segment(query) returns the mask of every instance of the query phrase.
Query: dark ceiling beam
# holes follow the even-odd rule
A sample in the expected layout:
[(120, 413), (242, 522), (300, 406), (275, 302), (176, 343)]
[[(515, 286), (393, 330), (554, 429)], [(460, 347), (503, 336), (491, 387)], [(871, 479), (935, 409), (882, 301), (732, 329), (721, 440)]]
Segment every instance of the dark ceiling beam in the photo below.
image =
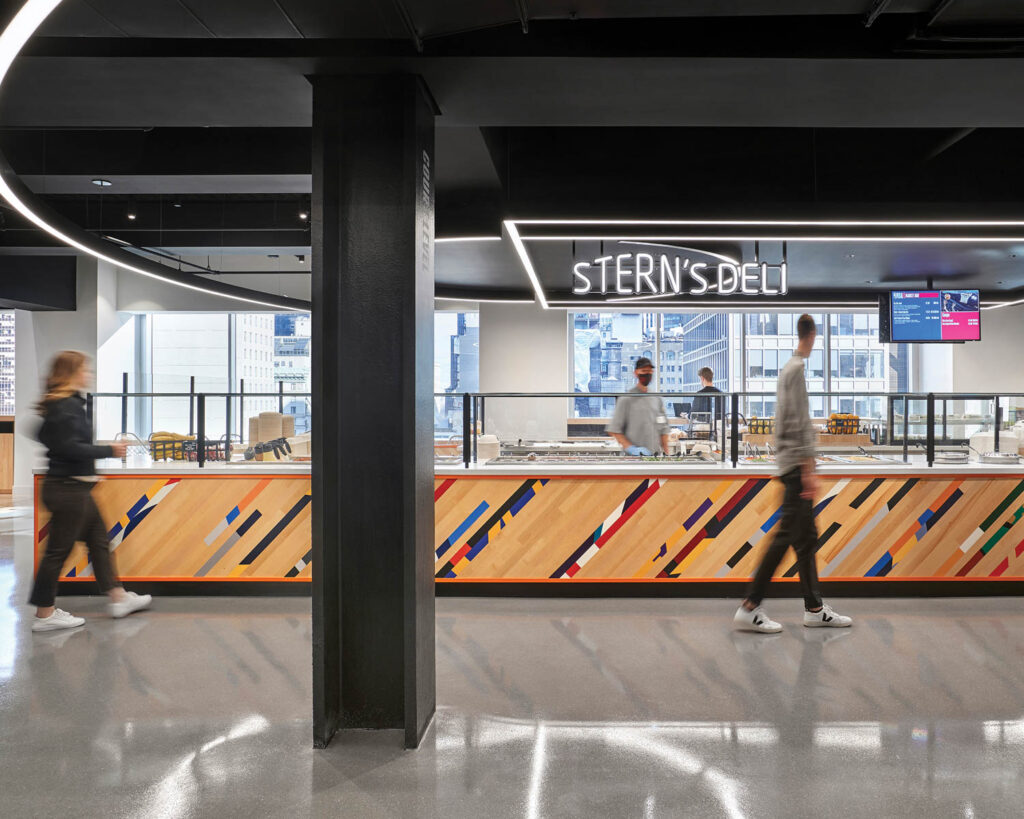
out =
[(307, 73), (351, 62), (354, 70), (365, 59), (472, 57), (633, 57), (768, 56), (874, 58), (888, 54), (892, 45), (901, 43), (920, 17), (908, 14), (885, 14), (866, 30), (862, 17), (850, 15), (709, 18), (616, 20), (614, 27), (600, 20), (529, 20), (529, 37), (522, 37), (522, 20), (517, 17), (515, 23), (423, 39), (402, 0), (393, 0), (408, 34), (408, 39), (222, 38), (146, 38), (36, 37), (22, 51), (26, 58), (46, 56), (89, 57), (214, 58), (296, 60), (296, 67)]
[(892, 2), (892, 0), (873, 0), (872, 4), (865, 15), (864, 24), (865, 28), (869, 28), (874, 24), (878, 17), (884, 13), (887, 8)]
[(25, 175), (114, 175), (164, 176), (175, 175), (283, 175), (310, 174), (312, 165), (311, 128), (190, 128), (186, 127), (112, 130), (70, 129), (0, 129), (0, 147), (17, 173)]
[(417, 53), (422, 53), (424, 49), (422, 37), (418, 31), (414, 21), (403, 1), (404, 0), (393, 0), (394, 7), (414, 46)]

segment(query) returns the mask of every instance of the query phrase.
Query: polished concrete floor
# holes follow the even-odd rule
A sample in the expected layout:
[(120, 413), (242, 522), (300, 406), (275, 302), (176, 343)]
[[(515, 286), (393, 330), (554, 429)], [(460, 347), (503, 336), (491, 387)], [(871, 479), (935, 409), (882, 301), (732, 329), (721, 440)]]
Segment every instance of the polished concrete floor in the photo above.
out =
[(1007, 817), (1024, 815), (1024, 605), (1016, 599), (832, 601), (858, 619), (851, 631), (810, 631), (799, 627), (797, 601), (775, 601), (769, 610), (788, 627), (780, 636), (731, 633), (731, 601), (618, 601), (438, 600), (438, 713), (420, 751), (404, 751), (397, 733), (346, 733), (326, 751), (311, 750), (309, 602), (295, 599), (161, 599), (150, 613), (111, 622), (97, 598), (63, 599), (61, 605), (89, 619), (82, 631), (37, 635), (29, 632), (27, 509), (0, 509), (0, 814), (4, 817), (669, 817)]

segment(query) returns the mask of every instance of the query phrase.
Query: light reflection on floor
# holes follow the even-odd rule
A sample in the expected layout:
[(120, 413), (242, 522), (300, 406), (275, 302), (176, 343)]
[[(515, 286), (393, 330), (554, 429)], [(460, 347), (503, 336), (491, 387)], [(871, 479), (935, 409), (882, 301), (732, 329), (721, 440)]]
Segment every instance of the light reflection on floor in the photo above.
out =
[(180, 598), (159, 600), (152, 613), (115, 622), (106, 618), (99, 598), (61, 601), (89, 621), (80, 631), (34, 636), (28, 630), (29, 525), (25, 510), (0, 515), (0, 816), (124, 816), (589, 817), (1018, 816), (1024, 793), (1024, 612), (1016, 599), (840, 601), (859, 622), (848, 633), (803, 630), (796, 601), (772, 601), (771, 612), (788, 630), (772, 637), (730, 633), (731, 601), (582, 601), (438, 600), (438, 713), (420, 751), (407, 753), (395, 733), (347, 733), (324, 753), (311, 750), (309, 600)]

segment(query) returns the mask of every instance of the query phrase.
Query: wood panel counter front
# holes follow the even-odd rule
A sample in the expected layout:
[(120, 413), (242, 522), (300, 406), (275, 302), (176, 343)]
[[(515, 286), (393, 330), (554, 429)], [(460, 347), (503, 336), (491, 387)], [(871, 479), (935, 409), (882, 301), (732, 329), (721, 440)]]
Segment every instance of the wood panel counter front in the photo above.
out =
[[(644, 585), (695, 593), (694, 583), (735, 585), (748, 579), (779, 522), (781, 491), (767, 469), (711, 466), (694, 469), (640, 463), (615, 467), (507, 468), (439, 469), (435, 479), (435, 573), (440, 590), (488, 586), (499, 594), (517, 584), (544, 585), (548, 590), (590, 584), (624, 584), (614, 594)], [(292, 587), (304, 594), (311, 574), (309, 470), (266, 466), (198, 470), (193, 467), (108, 471), (93, 492), (108, 523), (120, 574), (128, 581), (182, 586), (194, 593), (272, 593)], [(960, 594), (970, 581), (999, 582), (1000, 594), (1024, 578), (1024, 469), (969, 465), (929, 469), (911, 464), (884, 469), (823, 467), (815, 512), (819, 534), (818, 562), (823, 582), (859, 581), (866, 595), (903, 580), (930, 583)], [(75, 585), (93, 580), (87, 556), (79, 544), (64, 568), (62, 582)], [(43, 476), (36, 476), (36, 557), (45, 549), (49, 518), (39, 496)], [(778, 574), (796, 580), (792, 552)]]
[[(92, 491), (107, 524), (120, 575), (126, 581), (191, 587), (193, 593), (207, 593), (207, 589), (243, 591), (242, 585), (267, 584), (267, 594), (286, 589), (289, 584), (310, 584), (310, 479), (308, 469), (274, 466), (217, 467), (200, 470), (193, 464), (134, 470), (101, 470), (103, 478)], [(94, 581), (84, 545), (77, 544), (64, 567), (61, 585)], [(50, 518), (41, 499), (42, 475), (35, 476), (35, 538), (37, 562), (45, 547)]]
[[(613, 467), (603, 474), (535, 474), (449, 471), (435, 479), (436, 577), (439, 583), (674, 583), (747, 581), (779, 524), (782, 489), (765, 469), (706, 468), (693, 475), (676, 467), (618, 474)], [(948, 584), (963, 581), (1020, 581), (1024, 573), (1024, 470), (964, 465), (955, 470), (900, 464), (883, 472), (841, 467), (823, 468), (814, 511), (819, 533), (818, 570), (825, 581), (938, 581), (957, 594)], [(779, 569), (779, 577), (795, 579), (795, 560), (791, 551)]]

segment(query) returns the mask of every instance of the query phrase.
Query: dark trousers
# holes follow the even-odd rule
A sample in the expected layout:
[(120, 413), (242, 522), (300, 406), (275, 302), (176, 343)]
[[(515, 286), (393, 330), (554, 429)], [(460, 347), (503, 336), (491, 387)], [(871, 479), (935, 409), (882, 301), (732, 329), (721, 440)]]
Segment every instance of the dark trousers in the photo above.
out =
[(109, 545), (107, 529), (91, 493), (92, 484), (69, 478), (47, 477), (43, 483), (42, 500), (51, 514), (46, 550), (38, 567), (29, 603), (40, 608), (54, 606), (60, 572), (76, 541), (85, 541), (95, 576), (101, 591), (105, 593), (119, 585)]
[(778, 529), (753, 579), (746, 598), (755, 605), (760, 605), (764, 598), (769, 584), (788, 547), (793, 545), (797, 558), (797, 565), (806, 609), (818, 609), (823, 603), (820, 595), (816, 561), (818, 535), (813, 515), (812, 501), (801, 497), (802, 488), (802, 469), (797, 468), (780, 477), (784, 487), (782, 514)]

